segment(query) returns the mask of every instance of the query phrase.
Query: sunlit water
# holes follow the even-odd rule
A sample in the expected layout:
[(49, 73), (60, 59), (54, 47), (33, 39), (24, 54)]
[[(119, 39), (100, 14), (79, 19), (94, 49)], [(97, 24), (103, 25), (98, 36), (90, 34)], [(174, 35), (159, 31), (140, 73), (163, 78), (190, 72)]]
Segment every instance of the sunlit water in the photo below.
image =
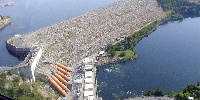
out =
[(0, 0), (0, 5), (4, 5), (14, 1), (14, 5), (1, 8), (0, 9), (0, 15), (6, 16), (10, 16), (11, 17), (13, 21), (12, 21), (11, 25), (0, 31), (0, 66), (3, 66), (8, 65), (6, 66), (15, 65), (21, 62), (15, 57), (9, 54), (6, 48), (5, 41), (10, 37), (16, 34), (22, 33), (20, 34), (22, 34), (47, 26), (61, 21), (75, 16), (83, 14), (87, 12), (104, 6), (120, 0)]
[(103, 100), (115, 100), (116, 98), (123, 97), (123, 98), (136, 95), (140, 95), (145, 91), (151, 89), (155, 89), (159, 88), (164, 89), (166, 93), (170, 90), (177, 92), (181, 90), (185, 87), (190, 84), (194, 84), (200, 80), (200, 27), (199, 29), (200, 22), (200, 18), (189, 18), (184, 20), (181, 22), (170, 22), (166, 24), (159, 26), (158, 29), (138, 43), (135, 48), (138, 54), (139, 54), (139, 58), (135, 60), (130, 61), (123, 63), (111, 64), (103, 66), (98, 68), (97, 79), (98, 79), (99, 91), (100, 91), (99, 96), (103, 97)]

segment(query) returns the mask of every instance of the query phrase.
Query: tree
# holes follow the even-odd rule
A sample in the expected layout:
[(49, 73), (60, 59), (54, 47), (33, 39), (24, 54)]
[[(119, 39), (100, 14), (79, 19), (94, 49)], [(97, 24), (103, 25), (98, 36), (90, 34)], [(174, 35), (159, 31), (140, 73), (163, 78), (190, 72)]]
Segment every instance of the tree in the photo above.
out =
[(20, 77), (14, 77), (13, 80), (14, 86), (18, 86), (20, 81)]
[(108, 55), (109, 53), (111, 57), (115, 57), (114, 56), (116, 52), (114, 49), (112, 49), (108, 51)]
[(147, 96), (154, 96), (155, 90), (150, 90), (146, 91), (144, 95)]
[(0, 76), (0, 78), (5, 79), (7, 75), (6, 73), (2, 73)]
[(197, 82), (197, 86), (200, 86), (200, 82)]
[(182, 99), (187, 100), (190, 95), (188, 94), (190, 93), (186, 93), (180, 92), (174, 97), (177, 99)]
[(168, 96), (171, 98), (175, 97), (176, 93), (175, 92), (170, 90), (168, 93)]
[(13, 73), (12, 71), (8, 71), (7, 74), (7, 75), (11, 75), (12, 77)]
[(31, 89), (30, 88), (30, 86), (26, 83), (24, 84), (19, 86), (19, 88), (17, 92), (19, 93), (17, 94), (26, 95), (30, 94)]
[(108, 50), (113, 48), (113, 45), (112, 44), (108, 44), (106, 49), (108, 49)]
[(156, 89), (154, 95), (157, 96), (164, 96), (165, 94), (165, 92), (161, 89), (157, 88), (159, 89)]
[(124, 57), (125, 56), (125, 52), (123, 52), (119, 54), (119, 57)]

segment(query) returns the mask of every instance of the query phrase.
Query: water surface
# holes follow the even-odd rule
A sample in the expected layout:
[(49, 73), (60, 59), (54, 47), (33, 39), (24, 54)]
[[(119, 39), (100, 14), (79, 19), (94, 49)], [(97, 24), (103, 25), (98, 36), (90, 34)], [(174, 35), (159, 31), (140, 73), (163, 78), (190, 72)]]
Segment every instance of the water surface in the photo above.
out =
[(10, 37), (16, 34), (22, 34), (47, 26), (61, 21), (75, 16), (83, 14), (87, 12), (104, 6), (115, 2), (120, 0), (57, 0), (7, 0), (0, 0), (0, 4), (7, 4), (11, 2), (14, 2), (14, 4), (15, 5), (6, 7), (0, 8), (0, 15), (6, 16), (10, 16), (13, 21), (12, 22), (9, 26), (0, 31), (0, 66), (5, 66), (5, 65), (9, 66), (17, 64), (21, 62), (15, 57), (9, 54), (6, 48), (5, 41)]
[(200, 27), (199, 29), (200, 22), (200, 18), (190, 18), (182, 20), (182, 22), (178, 21), (174, 22), (170, 22), (166, 24), (159, 26), (158, 29), (148, 36), (144, 38), (137, 44), (135, 48), (138, 54), (139, 54), (139, 58), (135, 60), (130, 61), (123, 63), (111, 64), (99, 67), (99, 72), (97, 73), (99, 89), (100, 93), (98, 95), (103, 97), (103, 100), (110, 100), (114, 99), (119, 96), (124, 97), (132, 96), (137, 94), (141, 95), (143, 92), (141, 91), (146, 91), (150, 89), (154, 89), (161, 88), (167, 92), (170, 90), (177, 92), (181, 90), (185, 87), (190, 84), (194, 84), (200, 81)]

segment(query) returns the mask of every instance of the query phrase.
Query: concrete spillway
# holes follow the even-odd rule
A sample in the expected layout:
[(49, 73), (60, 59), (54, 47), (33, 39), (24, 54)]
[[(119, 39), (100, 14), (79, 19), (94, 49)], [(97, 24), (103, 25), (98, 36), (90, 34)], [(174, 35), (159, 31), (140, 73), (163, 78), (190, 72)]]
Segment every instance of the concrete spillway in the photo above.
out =
[(151, 22), (160, 17), (163, 13), (162, 9), (158, 5), (157, 0), (122, 0), (116, 3), (94, 10), (79, 16), (74, 17), (52, 25), (30, 32), (21, 36), (20, 38), (22, 46), (39, 45), (43, 47), (44, 51), (45, 57), (53, 59), (65, 64), (71, 66), (73, 61), (75, 46), (77, 49), (77, 56), (78, 56), (77, 60), (81, 60), (85, 57), (97, 52), (108, 44), (111, 43), (116, 42), (116, 38), (123, 36), (127, 36)]

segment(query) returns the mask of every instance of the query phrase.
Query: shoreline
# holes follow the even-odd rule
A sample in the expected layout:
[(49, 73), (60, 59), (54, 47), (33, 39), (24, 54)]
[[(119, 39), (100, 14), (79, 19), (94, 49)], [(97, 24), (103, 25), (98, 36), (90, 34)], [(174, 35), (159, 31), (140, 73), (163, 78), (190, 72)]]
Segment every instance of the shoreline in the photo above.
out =
[(10, 24), (11, 24), (12, 19), (11, 18), (7, 16), (5, 17), (0, 15), (0, 30), (1, 30)]
[[(125, 57), (111, 57), (107, 56), (97, 57), (97, 62), (98, 60), (97, 67), (99, 67), (109, 64), (121, 63), (137, 59), (138, 57), (139, 59), (139, 56), (136, 51), (137, 56), (138, 55), (136, 58), (130, 59), (129, 59)], [(128, 36), (134, 35), (135, 33), (141, 31), (145, 28), (149, 26), (155, 22), (158, 21), (158, 23), (156, 25), (155, 29), (151, 30), (150, 34), (146, 34), (149, 35), (161, 25), (166, 22), (169, 21), (169, 17), (168, 19), (169, 16), (168, 15), (172, 12), (164, 12), (163, 14), (154, 20), (148, 23), (141, 28), (135, 31), (130, 33)], [(125, 40), (122, 40), (118, 41), (112, 44), (115, 45), (118, 43), (122, 41), (123, 41)], [(138, 42), (139, 44), (139, 41), (143, 39), (142, 37)]]
[[(96, 36), (95, 37), (93, 41), (94, 43), (87, 42), (87, 41), (84, 43), (78, 43), (78, 45), (83, 47), (83, 49), (85, 49), (95, 44), (96, 43), (102, 42), (101, 44), (103, 47), (100, 48), (105, 48), (105, 44), (104, 47), (102, 44), (105, 42), (106, 43), (110, 42), (114, 44), (118, 43), (119, 42), (123, 40), (118, 41), (114, 40), (118, 37), (123, 36), (121, 35), (126, 35), (126, 37), (128, 37), (139, 31), (148, 26), (152, 23), (158, 20), (161, 20), (167, 14), (164, 12), (162, 12), (161, 8), (157, 8), (158, 11), (156, 17), (155, 15), (149, 16), (152, 14), (148, 15), (144, 15), (144, 18), (143, 17), (137, 18), (139, 17), (133, 17), (133, 19), (131, 19), (125, 23), (124, 24), (124, 25), (112, 30), (105, 29), (109, 31), (99, 36), (98, 35)], [(69, 56), (73, 56), (74, 50), (73, 52), (74, 48), (73, 43), (72, 44), (66, 43), (73, 47), (71, 47), (67, 48), (72, 50), (67, 51), (69, 52), (61, 53), (56, 51), (56, 52), (54, 50), (59, 47), (64, 45), (61, 44), (68, 42), (72, 42), (75, 40), (72, 40), (76, 37), (81, 38), (80, 36), (87, 34), (83, 30), (83, 34), (81, 31), (77, 36), (68, 37), (67, 39), (64, 39), (61, 37), (62, 40), (57, 40), (56, 38), (56, 42), (51, 42), (51, 44), (42, 43), (42, 45), (44, 49), (44, 56), (47, 56), (52, 59), (56, 60), (56, 59), (61, 62), (65, 63), (70, 66), (72, 65), (72, 57), (69, 58)], [(41, 35), (40, 31), (46, 32), (44, 31), (48, 32), (45, 34), (49, 34), (49, 31), (55, 31), (56, 34), (58, 32), (53, 29), (51, 29), (53, 25), (54, 26), (56, 25), (61, 26), (58, 24), (64, 24), (64, 22), (69, 21), (67, 20), (71, 21), (71, 19), (75, 19), (76, 17), (69, 19), (62, 22), (51, 25), (50, 26), (39, 29), (32, 32), (29, 32), (20, 36), (22, 38), (18, 38), (18, 42), (20, 43), (22, 47), (27, 47), (31, 45), (36, 45), (36, 43), (39, 43), (43, 37), (40, 37), (40, 39), (35, 38), (35, 43), (32, 43), (28, 42), (30, 38), (27, 36), (32, 36), (33, 33), (37, 33), (33, 35), (34, 38), (37, 34), (40, 35)], [(97, 66), (101, 66), (107, 64), (114, 63), (123, 62), (135, 59), (137, 58), (129, 59), (125, 59), (120, 57), (114, 58), (107, 57), (107, 61), (106, 59), (102, 59), (105, 60), (100, 64)], [(123, 17), (129, 16), (132, 18), (129, 14), (123, 14), (119, 17), (117, 17), (114, 19), (110, 18), (113, 20), (106, 21), (105, 25), (109, 25), (106, 23), (110, 23), (113, 21), (120, 19), (121, 16), (125, 16)], [(95, 49), (90, 52), (86, 52), (89, 54), (85, 54), (89, 56), (90, 56), (91, 52), (95, 53), (94, 51), (102, 50), (99, 48), (101, 47), (95, 47)], [(127, 27), (134, 27), (130, 32), (124, 30), (122, 29), (126, 26)], [(116, 36), (111, 35), (109, 38), (110, 38), (110, 40), (106, 40), (105, 36), (110, 35), (110, 33), (114, 33), (113, 32), (118, 35)], [(136, 23), (138, 22), (139, 23), (141, 21), (140, 18), (142, 19), (148, 18), (146, 21), (141, 23), (141, 25)], [(93, 28), (95, 29), (105, 24), (101, 24), (96, 26)], [(142, 7), (144, 7), (145, 6), (142, 6), (140, 10), (144, 11), (148, 11)], [(155, 5), (150, 5), (153, 3), (149, 3), (149, 6), (155, 7), (156, 3)], [(87, 14), (92, 12), (88, 12), (88, 13), (78, 16), (79, 17)], [(78, 49), (82, 49), (79, 51), (87, 51), (80, 48)], [(90, 29), (86, 31), (94, 31)], [(121, 33), (121, 31), (125, 31), (125, 33)], [(135, 27), (134, 26), (134, 24), (137, 25), (139, 25)], [(58, 55), (56, 55), (53, 53), (58, 53)], [(12, 44), (16, 44), (15, 42)], [(60, 51), (64, 52), (63, 50)], [(66, 32), (66, 30), (63, 31)], [(87, 37), (86, 40), (88, 40)], [(65, 59), (65, 60), (62, 59), (66, 58)], [(133, 11), (135, 10), (134, 8)], [(138, 16), (140, 15), (139, 13)], [(102, 41), (105, 40), (107, 41)], [(50, 50), (50, 54), (49, 52)], [(68, 58), (67, 56), (68, 54)]]

